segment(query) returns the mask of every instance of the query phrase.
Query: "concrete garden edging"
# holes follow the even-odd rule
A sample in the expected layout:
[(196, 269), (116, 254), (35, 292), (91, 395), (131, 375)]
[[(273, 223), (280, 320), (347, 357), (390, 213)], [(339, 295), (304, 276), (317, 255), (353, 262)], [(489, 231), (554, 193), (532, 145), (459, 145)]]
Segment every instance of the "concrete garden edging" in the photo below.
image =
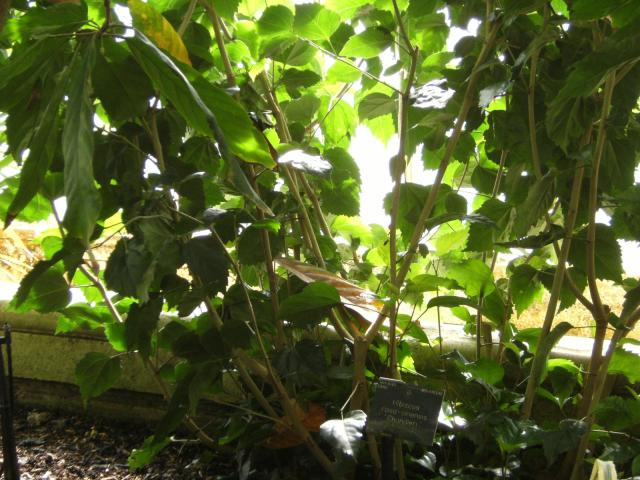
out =
[[(65, 334), (55, 335), (57, 314), (21, 313), (7, 312), (0, 303), (0, 325), (7, 323), (12, 327), (14, 375), (16, 382), (16, 395), (18, 404), (59, 409), (77, 409), (82, 407), (79, 391), (75, 383), (75, 366), (89, 352), (100, 352), (110, 355), (115, 353), (100, 330), (86, 330)], [(113, 389), (90, 402), (89, 413), (125, 419), (156, 420), (162, 415), (164, 403), (155, 381), (145, 368), (139, 356), (127, 355), (123, 357), (123, 373)], [(443, 324), (443, 352), (459, 351), (467, 358), (473, 358), (475, 350), (475, 338), (464, 333), (460, 325)], [(553, 351), (551, 356), (567, 358), (584, 365), (590, 357), (592, 340), (582, 337), (564, 337)], [(438, 361), (439, 348), (413, 342), (412, 349), (415, 364), (418, 369)], [(425, 328), (428, 338), (437, 338), (439, 332), (433, 328)]]

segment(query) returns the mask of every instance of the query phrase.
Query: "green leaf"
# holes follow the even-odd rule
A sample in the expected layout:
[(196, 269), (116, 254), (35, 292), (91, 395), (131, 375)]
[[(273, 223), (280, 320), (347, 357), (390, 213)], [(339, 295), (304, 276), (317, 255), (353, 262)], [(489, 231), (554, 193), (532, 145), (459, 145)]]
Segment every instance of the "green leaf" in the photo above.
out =
[(98, 307), (94, 307), (88, 304), (77, 303), (60, 310), (61, 315), (58, 318), (58, 324), (56, 330), (56, 334), (65, 333), (80, 328), (87, 328), (94, 329), (110, 322), (113, 320), (112, 316), (106, 308)]
[(357, 10), (363, 6), (370, 4), (370, 0), (326, 0), (326, 6), (331, 10), (338, 13), (342, 19), (349, 20), (353, 19)]
[(187, 50), (181, 38), (168, 21), (157, 11), (153, 7), (151, 3), (145, 3), (140, 0), (128, 0), (129, 9), (131, 13), (134, 27), (144, 33), (146, 37), (150, 38), (159, 47), (167, 52), (174, 58), (186, 64), (191, 65)]
[[(68, 70), (64, 70), (61, 75), (40, 120), (35, 128), (32, 139), (29, 145), (29, 154), (21, 168), (19, 188), (7, 211), (5, 219), (5, 227), (9, 225), (13, 220), (29, 203), (37, 193), (41, 186), (52, 161), (55, 152), (58, 135), (57, 121), (58, 111), (63, 98), (66, 82), (68, 75)], [(9, 62), (6, 67), (13, 66), (14, 70), (6, 75), (10, 76), (25, 67)], [(0, 68), (0, 79), (6, 74)], [(52, 43), (56, 42), (59, 47), (61, 42), (51, 41)], [(46, 52), (50, 49), (42, 49)]]
[(91, 97), (91, 75), (95, 61), (95, 39), (91, 38), (77, 49), (70, 66), (68, 95), (69, 97), (62, 140), (62, 147), (64, 159), (64, 190), (67, 201), (67, 207), (63, 223), (69, 234), (81, 240), (87, 246), (101, 211), (101, 198), (95, 185), (93, 170), (93, 109)]
[(290, 9), (283, 5), (275, 5), (267, 7), (258, 21), (257, 26), (259, 34), (263, 36), (271, 36), (291, 33), (293, 27), (294, 15)]
[(464, 371), (469, 372), (474, 379), (483, 381), (490, 385), (496, 385), (502, 381), (505, 373), (504, 367), (500, 363), (495, 360), (487, 358), (482, 358), (474, 362), (469, 363), (464, 366)]
[(482, 295), (488, 296), (495, 288), (492, 271), (488, 265), (480, 260), (472, 259), (464, 262), (453, 265), (448, 269), (446, 276), (456, 281), (465, 291), (471, 297)]
[(587, 430), (587, 425), (585, 422), (571, 419), (565, 419), (560, 421), (557, 428), (545, 431), (542, 430), (532, 431), (529, 441), (531, 446), (537, 443), (542, 444), (545, 457), (548, 465), (551, 465), (560, 454), (571, 450), (577, 446), (581, 438)]
[(134, 472), (143, 468), (150, 464), (157, 455), (171, 442), (170, 438), (166, 437), (159, 439), (152, 435), (153, 436), (146, 437), (141, 448), (133, 449), (128, 458), (128, 466)]
[(136, 240), (132, 239), (122, 238), (117, 243), (107, 262), (104, 277), (108, 288), (125, 296), (135, 297), (144, 302), (148, 300), (148, 290), (153, 278), (154, 268), (152, 255), (143, 244)]
[(310, 314), (317, 314), (341, 303), (340, 296), (335, 287), (323, 282), (314, 282), (306, 286), (301, 293), (295, 294), (287, 298), (282, 303), (278, 315), (279, 318), (293, 320), (303, 319)]
[(378, 92), (374, 92), (363, 98), (358, 105), (358, 115), (361, 120), (375, 118), (390, 113), (395, 113), (397, 109), (397, 102), (389, 96)]
[(182, 71), (173, 63), (171, 59), (162, 52), (147, 38), (140, 34), (135, 37), (127, 39), (127, 43), (135, 59), (147, 75), (157, 90), (169, 100), (190, 126), (203, 135), (210, 136), (211, 132), (205, 111), (208, 110), (195, 89), (190, 83)]
[(34, 6), (30, 8), (21, 16), (8, 19), (3, 34), (7, 36), (11, 41), (18, 43), (24, 42), (31, 38), (43, 38), (50, 39), (49, 35), (55, 34), (70, 33), (79, 29), (87, 22), (87, 9), (85, 4), (60, 3), (48, 6), (44, 8), (40, 6)]
[(553, 190), (555, 182), (555, 177), (549, 173), (536, 182), (530, 190), (524, 203), (518, 207), (514, 227), (514, 233), (521, 237), (526, 235), (531, 227), (537, 223), (549, 209), (553, 200)]
[(336, 13), (331, 11), (316, 3), (309, 3), (305, 4), (297, 4), (293, 26), (294, 32), (300, 36), (315, 41), (326, 41), (330, 43), (332, 34), (337, 30), (341, 23), (340, 16)]
[(125, 339), (128, 350), (138, 350), (144, 357), (148, 357), (151, 352), (151, 336), (157, 325), (163, 304), (161, 297), (157, 297), (144, 304), (135, 303), (131, 305), (125, 323)]
[[(243, 106), (221, 88), (199, 77), (194, 83), (196, 90), (211, 114), (209, 118), (225, 119), (219, 125), (224, 138), (232, 152), (246, 162), (259, 164), (269, 168), (275, 167), (275, 162), (270, 154), (269, 148), (263, 134), (256, 129)], [(216, 139), (220, 135), (216, 134)]]
[[(136, 38), (127, 38), (127, 43), (137, 61), (150, 78), (158, 90), (167, 97), (178, 111), (193, 128), (206, 136), (210, 136), (212, 130), (218, 144), (220, 152), (231, 172), (231, 180), (239, 191), (266, 213), (272, 215), (273, 213), (252, 188), (231, 150), (223, 130), (218, 123), (214, 114), (207, 106), (198, 92), (187, 79), (182, 71), (163, 53), (143, 35), (138, 34)], [(242, 118), (242, 114), (224, 118), (227, 128), (240, 136), (234, 143), (238, 155), (247, 153), (245, 160), (271, 166), (275, 164), (268, 151), (265, 140), (263, 139), (264, 149), (251, 150), (260, 143), (243, 140), (247, 135), (256, 139), (259, 134), (253, 126), (245, 128), (248, 118)], [(219, 106), (219, 112), (228, 112), (236, 114), (242, 108), (236, 105), (234, 110), (228, 102), (235, 102), (224, 93), (221, 94), (219, 88), (201, 80), (199, 84), (199, 89), (208, 101)]]
[[(102, 47), (97, 53), (96, 63), (92, 78), (92, 82), (96, 96), (108, 114), (111, 122), (118, 124), (127, 120), (142, 116), (147, 110), (149, 106), (148, 99), (154, 94), (150, 81), (135, 61), (121, 44), (102, 39)], [(127, 54), (122, 59), (122, 53)]]
[(639, 285), (626, 292), (624, 299), (622, 313), (621, 311), (620, 318), (625, 321), (631, 314), (635, 312), (640, 305), (640, 285)]
[(322, 204), (326, 212), (338, 215), (357, 216), (360, 211), (360, 173), (358, 165), (348, 152), (342, 148), (332, 148), (324, 151), (324, 158), (331, 164), (331, 168), (328, 179), (319, 179), (320, 187), (320, 196)]
[(633, 3), (633, 0), (600, 0), (596, 1), (586, 0), (575, 0), (572, 5), (571, 20), (585, 21), (599, 19), (614, 14), (619, 9), (625, 6)]
[(56, 311), (65, 308), (71, 300), (71, 293), (67, 282), (64, 276), (64, 267), (60, 264), (54, 265), (49, 261), (40, 261), (23, 279), (11, 305), (12, 310), (20, 312), (36, 311), (42, 313)]
[(519, 316), (536, 300), (540, 299), (542, 294), (543, 288), (540, 284), (537, 278), (538, 274), (537, 270), (527, 264), (523, 264), (516, 267), (510, 277), (510, 281), (509, 285), (513, 303)]
[(633, 398), (624, 398), (612, 395), (601, 400), (596, 407), (595, 414), (597, 423), (608, 430), (619, 431), (626, 431), (640, 423), (640, 400)]
[(456, 288), (457, 284), (456, 282), (450, 279), (430, 274), (420, 274), (408, 280), (406, 288), (408, 292), (417, 293), (432, 291), (437, 291), (441, 288), (448, 289), (452, 289)]
[(450, 308), (457, 307), (464, 305), (472, 307), (477, 309), (478, 307), (477, 302), (465, 297), (453, 296), (448, 296), (438, 296), (433, 298), (428, 302), (427, 309), (435, 307), (446, 307)]
[[(621, 249), (616, 237), (615, 233), (612, 227), (602, 224), (596, 224), (595, 247), (595, 263), (596, 277), (599, 279), (604, 279), (613, 281), (621, 284), (623, 271), (622, 262)], [(569, 255), (569, 260), (575, 267), (586, 275), (587, 269), (587, 229), (585, 228), (574, 237)]]
[(101, 353), (95, 352), (89, 352), (78, 363), (76, 367), (75, 374), (76, 382), (78, 383), (84, 406), (86, 407), (89, 400), (102, 394), (114, 385), (121, 375), (122, 371), (121, 364), (119, 356), (111, 357)]
[(307, 69), (288, 68), (284, 72), (281, 78), (282, 83), (286, 86), (288, 92), (294, 96), (299, 96), (298, 89), (301, 88), (308, 88), (320, 82), (322, 78), (319, 74), (312, 70)]
[(618, 30), (605, 40), (603, 47), (591, 52), (572, 65), (571, 71), (559, 92), (553, 99), (549, 105), (546, 118), (547, 133), (556, 143), (566, 151), (570, 141), (584, 134), (584, 128), (591, 123), (593, 114), (585, 109), (585, 99), (593, 93), (602, 83), (607, 75), (614, 69), (640, 57), (640, 17), (636, 17), (628, 24)]
[(298, 385), (303, 387), (308, 386), (314, 386), (327, 387), (326, 371), (327, 369), (323, 346), (310, 339), (303, 339), (295, 344), (294, 348), (285, 348), (278, 356), (275, 365), (282, 377), (294, 382)]
[[(262, 234), (259, 228), (251, 226), (244, 230), (238, 239), (237, 246), (238, 259), (241, 264), (246, 265), (256, 265), (265, 262), (264, 249), (262, 239)], [(267, 232), (271, 249), (272, 258), (278, 257), (282, 250), (282, 241), (280, 236), (275, 233)]]
[(388, 30), (378, 27), (371, 27), (361, 33), (354, 36), (349, 39), (340, 52), (341, 56), (351, 57), (368, 58), (376, 57), (392, 44), (393, 38)]
[(615, 351), (609, 365), (608, 372), (611, 374), (621, 374), (627, 377), (630, 383), (634, 384), (640, 381), (640, 369), (638, 369), (638, 364), (640, 357), (638, 354), (625, 349), (623, 346), (618, 346)]
[(196, 237), (189, 240), (184, 247), (184, 255), (187, 265), (195, 276), (199, 278), (209, 295), (214, 295), (225, 290), (227, 286), (229, 271), (229, 261), (223, 247), (214, 237), (209, 235)]
[(563, 238), (564, 234), (563, 228), (552, 223), (550, 230), (542, 233), (506, 242), (495, 242), (495, 245), (498, 245), (502, 247), (514, 248), (537, 249), (545, 246)]
[(366, 414), (360, 410), (355, 410), (350, 412), (341, 419), (328, 420), (320, 426), (320, 437), (330, 444), (339, 462), (346, 466), (355, 464), (357, 454), (363, 442), (363, 435), (366, 422)]
[(573, 326), (567, 322), (561, 322), (555, 326), (537, 347), (536, 354), (532, 363), (531, 368), (530, 377), (537, 389), (540, 384), (545, 371), (548, 358), (553, 348), (557, 343)]

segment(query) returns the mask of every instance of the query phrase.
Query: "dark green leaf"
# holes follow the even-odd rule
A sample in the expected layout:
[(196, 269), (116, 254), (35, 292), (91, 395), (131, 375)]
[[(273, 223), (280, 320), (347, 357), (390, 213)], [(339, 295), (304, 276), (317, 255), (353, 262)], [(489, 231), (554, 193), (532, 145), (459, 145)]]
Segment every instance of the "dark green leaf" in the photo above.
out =
[(614, 14), (619, 9), (625, 6), (633, 3), (633, 0), (601, 0), (597, 1), (585, 0), (575, 0), (572, 5), (571, 19), (582, 21), (599, 19)]
[(110, 43), (104, 38), (102, 48), (98, 52), (92, 79), (94, 90), (102, 105), (109, 115), (111, 121), (117, 124), (136, 117), (142, 116), (147, 110), (149, 105), (148, 100), (153, 94), (153, 90), (147, 77), (130, 55), (120, 58), (119, 52), (126, 50), (115, 42)]
[[(246, 114), (241, 116), (242, 108), (223, 91), (208, 82), (198, 81), (199, 92), (192, 86), (183, 73), (171, 60), (143, 35), (138, 33), (136, 37), (127, 39), (128, 45), (136, 59), (155, 85), (173, 104), (178, 111), (193, 128), (207, 136), (213, 131), (221, 154), (231, 171), (231, 180), (238, 189), (267, 214), (272, 215), (271, 211), (252, 188), (233, 153), (240, 155), (246, 154), (245, 160), (263, 164), (267, 166), (273, 166), (274, 162), (270, 155), (264, 138), (259, 143), (259, 133), (253, 126), (245, 127), (250, 122)], [(237, 135), (233, 144), (228, 143), (224, 130), (218, 123), (214, 114), (206, 104), (217, 106), (218, 112), (231, 114), (224, 123), (228, 132), (232, 131)]]
[(560, 421), (557, 429), (545, 431), (534, 431), (531, 433), (530, 444), (541, 443), (548, 465), (551, 465), (559, 455), (576, 447), (582, 436), (587, 430), (587, 426), (585, 422), (571, 419), (567, 419)]
[[(57, 121), (58, 111), (63, 98), (65, 85), (69, 70), (64, 70), (52, 95), (33, 134), (32, 140), (29, 145), (30, 152), (22, 167), (20, 177), (20, 184), (17, 192), (7, 211), (5, 219), (5, 226), (9, 225), (13, 220), (27, 205), (36, 194), (40, 188), (54, 156), (58, 134)], [(15, 74), (19, 67), (14, 66), (15, 70), (11, 73)], [(0, 69), (0, 79), (3, 73)]]
[(184, 247), (184, 256), (187, 264), (194, 275), (199, 278), (205, 288), (210, 295), (214, 295), (225, 290), (227, 286), (229, 271), (229, 261), (222, 245), (212, 236), (201, 236), (190, 239)]
[(135, 240), (131, 240), (123, 237), (118, 243), (108, 259), (104, 275), (107, 287), (125, 296), (135, 297), (144, 302), (148, 300), (148, 290), (153, 278), (154, 268), (152, 255), (143, 244)]
[[(251, 226), (244, 230), (238, 239), (237, 248), (239, 262), (244, 265), (255, 265), (264, 262), (265, 260), (261, 229)], [(267, 232), (271, 249), (272, 258), (279, 256), (282, 250), (282, 241), (280, 236), (271, 232)]]
[(528, 193), (525, 202), (517, 208), (517, 212), (514, 227), (514, 233), (521, 237), (526, 235), (531, 227), (537, 223), (549, 209), (553, 200), (553, 191), (555, 179), (552, 175), (546, 175), (534, 184)]
[(536, 386), (539, 386), (546, 368), (546, 363), (553, 348), (557, 343), (573, 326), (567, 322), (561, 322), (554, 327), (548, 334), (541, 343), (537, 344), (537, 351), (531, 366), (530, 379)]
[(338, 215), (343, 215), (354, 216), (359, 214), (360, 210), (360, 172), (357, 163), (345, 149), (341, 148), (332, 148), (324, 151), (324, 159), (328, 161), (331, 165), (331, 169), (329, 178), (320, 180), (320, 196), (322, 204), (326, 212)]
[(296, 294), (289, 297), (282, 302), (278, 315), (281, 318), (291, 320), (302, 320), (310, 314), (315, 314), (329, 309), (340, 304), (340, 296), (335, 287), (323, 282), (314, 282), (306, 286), (301, 293)]
[(92, 38), (78, 48), (71, 63), (69, 75), (68, 102), (62, 141), (62, 147), (65, 164), (64, 169), (64, 192), (67, 199), (67, 207), (63, 223), (69, 234), (81, 240), (84, 244), (88, 245), (101, 209), (101, 199), (95, 184), (93, 170), (93, 110), (91, 96), (91, 74), (95, 61), (95, 40)]
[[(52, 265), (51, 261), (40, 261), (31, 272), (25, 276), (11, 305), (13, 310), (21, 312), (25, 312), (34, 310), (42, 313), (56, 311), (62, 309), (67, 306), (71, 299), (71, 293), (67, 282), (64, 276), (64, 270), (61, 264)], [(57, 260), (52, 263), (57, 263)]]
[(523, 264), (515, 268), (510, 278), (510, 288), (511, 296), (517, 312), (519, 316), (537, 299), (541, 298), (542, 288), (537, 278), (539, 272), (529, 265)]
[(623, 308), (620, 316), (622, 320), (626, 320), (631, 314), (635, 312), (640, 305), (640, 284), (632, 289), (626, 292), (625, 299), (623, 303)]
[(597, 423), (606, 429), (616, 431), (625, 431), (632, 427), (640, 423), (640, 400), (633, 398), (624, 398), (617, 396), (610, 396), (600, 401), (596, 407), (595, 414)]
[(366, 414), (360, 410), (355, 410), (350, 412), (341, 419), (328, 420), (320, 426), (320, 436), (330, 444), (339, 461), (344, 464), (351, 465), (355, 464), (357, 455), (363, 440), (363, 435), (366, 422)]
[(110, 357), (101, 353), (93, 352), (86, 354), (76, 367), (75, 374), (77, 384), (78, 383), (83, 402), (86, 407), (89, 400), (100, 395), (113, 386), (113, 385), (119, 378), (122, 372), (120, 357)]
[(283, 378), (289, 379), (300, 386), (326, 386), (326, 372), (327, 368), (323, 346), (309, 339), (304, 339), (299, 342), (292, 348), (286, 348), (278, 357), (276, 361), (276, 367)]
[[(614, 231), (611, 227), (603, 224), (596, 224), (595, 247), (595, 269), (597, 278), (611, 280), (617, 283), (621, 283), (623, 271), (622, 263), (621, 250)], [(574, 237), (569, 255), (569, 260), (577, 269), (586, 274), (587, 270), (587, 229), (585, 228)]]
[(127, 316), (125, 324), (125, 339), (128, 350), (138, 350), (143, 356), (148, 357), (151, 352), (151, 337), (153, 332), (156, 328), (162, 308), (163, 303), (161, 297), (157, 297), (144, 304), (132, 303)]

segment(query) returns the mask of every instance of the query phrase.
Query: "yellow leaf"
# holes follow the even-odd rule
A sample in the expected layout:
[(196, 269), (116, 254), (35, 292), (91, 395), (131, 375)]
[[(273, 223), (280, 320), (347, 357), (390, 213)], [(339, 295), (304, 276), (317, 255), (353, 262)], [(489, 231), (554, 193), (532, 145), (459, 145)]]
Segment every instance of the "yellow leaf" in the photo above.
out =
[(186, 64), (191, 65), (187, 50), (181, 38), (170, 23), (166, 20), (164, 16), (153, 8), (149, 3), (145, 3), (140, 0), (129, 0), (128, 2), (133, 21), (134, 27), (140, 31), (150, 39), (160, 48), (164, 50), (176, 59)]

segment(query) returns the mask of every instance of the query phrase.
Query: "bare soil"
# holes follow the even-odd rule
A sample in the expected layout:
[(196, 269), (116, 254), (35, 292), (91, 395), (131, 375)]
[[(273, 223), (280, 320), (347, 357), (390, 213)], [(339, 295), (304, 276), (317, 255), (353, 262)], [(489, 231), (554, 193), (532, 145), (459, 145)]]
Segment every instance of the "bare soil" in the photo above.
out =
[(137, 472), (130, 472), (126, 460), (133, 449), (140, 446), (146, 436), (153, 434), (150, 426), (119, 422), (79, 415), (58, 414), (54, 412), (30, 410), (22, 408), (15, 413), (14, 424), (20, 470), (22, 480), (64, 480), (87, 479), (116, 480), (151, 480), (170, 479), (175, 480), (222, 479), (235, 470), (231, 460), (217, 455), (188, 438), (177, 440), (170, 445), (145, 469)]

